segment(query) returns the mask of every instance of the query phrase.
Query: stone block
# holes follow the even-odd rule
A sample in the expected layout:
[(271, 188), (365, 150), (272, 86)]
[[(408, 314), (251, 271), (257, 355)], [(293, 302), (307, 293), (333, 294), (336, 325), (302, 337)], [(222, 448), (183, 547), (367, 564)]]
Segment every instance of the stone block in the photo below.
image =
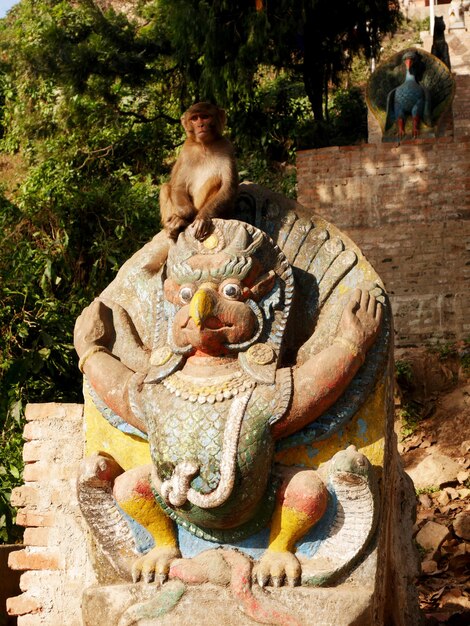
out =
[(407, 469), (407, 473), (413, 481), (416, 488), (423, 488), (435, 486), (440, 486), (448, 482), (456, 480), (457, 475), (461, 469), (461, 465), (449, 457), (440, 453), (434, 452), (427, 456), (413, 467)]
[(45, 444), (39, 441), (26, 441), (23, 447), (23, 460), (26, 462), (32, 462), (40, 460), (42, 458)]
[(31, 511), (26, 509), (18, 511), (17, 516), (17, 524), (24, 527), (31, 526), (54, 526), (56, 519), (55, 514), (51, 512), (43, 512)]
[(11, 553), (8, 562), (10, 568), (16, 570), (53, 570), (60, 569), (62, 561), (62, 556), (58, 550), (35, 548), (26, 548), (26, 549)]
[(466, 541), (470, 541), (470, 512), (464, 511), (457, 515), (453, 523), (454, 532), (457, 536)]
[(78, 467), (78, 463), (70, 463), (66, 465), (48, 463), (40, 461), (34, 463), (26, 464), (23, 473), (23, 477), (26, 482), (36, 482), (52, 480), (60, 480), (73, 478), (77, 473)]
[(65, 403), (38, 403), (36, 404), (27, 404), (25, 412), (25, 417), (27, 421), (40, 421), (49, 419), (57, 419), (80, 422), (83, 414), (83, 405), (79, 404)]
[(24, 541), (25, 545), (47, 547), (49, 544), (51, 533), (51, 529), (44, 527), (30, 527), (25, 529), (24, 536)]
[(34, 486), (25, 485), (12, 489), (11, 500), (11, 505), (15, 507), (23, 507), (29, 505), (35, 505), (39, 502), (40, 498), (40, 494), (38, 488)]
[(18, 616), (17, 622), (17, 626), (42, 626), (47, 624), (47, 626), (64, 626), (64, 623), (59, 621), (52, 621), (48, 619), (41, 612), (37, 612), (37, 613)]
[(54, 437), (57, 440), (69, 440), (70, 437), (80, 432), (80, 425), (73, 421), (54, 422), (50, 420), (44, 420), (42, 421), (33, 421), (26, 423), (23, 433), (24, 438), (28, 441), (35, 440), (49, 440)]
[(34, 613), (41, 610), (41, 605), (37, 599), (30, 596), (26, 593), (21, 594), (21, 595), (7, 599), (6, 606), (8, 615), (22, 615), (30, 613)]

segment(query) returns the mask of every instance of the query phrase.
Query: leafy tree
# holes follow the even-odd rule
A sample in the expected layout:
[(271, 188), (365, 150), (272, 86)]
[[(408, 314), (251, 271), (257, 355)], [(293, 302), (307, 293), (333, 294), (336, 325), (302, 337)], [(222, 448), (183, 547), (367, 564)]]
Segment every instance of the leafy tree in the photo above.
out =
[(168, 170), (167, 155), (181, 139), (178, 120), (160, 106), (163, 99), (171, 112), (170, 84), (162, 79), (168, 61), (155, 42), (122, 15), (100, 12), (93, 2), (22, 1), (11, 18), (0, 22), (0, 57), (3, 61), (3, 98), (0, 102), (4, 133), (0, 146), (5, 151), (20, 151), (29, 169), (21, 186), (0, 194), (0, 399), (1, 447), (12, 461), (0, 454), (0, 537), (14, 538), (14, 514), (8, 510), (9, 492), (19, 475), (21, 456), (17, 448), (24, 402), (60, 400), (79, 401), (81, 384), (72, 343), (73, 323), (83, 307), (112, 279), (119, 265), (158, 230), (158, 183)]
[(369, 59), (378, 54), (381, 41), (385, 34), (394, 32), (398, 25), (399, 17), (399, 0), (376, 0), (369, 2), (354, 0), (339, 0), (333, 3), (328, 0), (303, 0), (293, 3), (286, 0), (276, 0), (266, 4), (266, 10), (272, 29), (270, 36), (273, 63), (277, 65), (291, 66), (301, 71), (307, 95), (311, 103), (315, 120), (322, 122), (324, 118), (323, 104), (330, 83), (337, 84), (342, 74), (350, 68), (355, 55), (362, 53)]
[(369, 2), (354, 0), (338, 0), (332, 4), (329, 0), (271, 0), (267, 3), (260, 0), (215, 0), (211, 2), (200, 0), (156, 0), (149, 4), (158, 15), (166, 35), (175, 45), (174, 56), (181, 72), (194, 87), (195, 97), (213, 98), (225, 104), (237, 106), (246, 99), (250, 100), (252, 92), (260, 78), (259, 70), (262, 65), (289, 70), (302, 78), (315, 120), (321, 122), (324, 118), (324, 102), (330, 83), (337, 84), (342, 74), (350, 68), (355, 55), (362, 53), (369, 59), (378, 54), (381, 41), (385, 34), (394, 32), (399, 22), (399, 0), (376, 0)]

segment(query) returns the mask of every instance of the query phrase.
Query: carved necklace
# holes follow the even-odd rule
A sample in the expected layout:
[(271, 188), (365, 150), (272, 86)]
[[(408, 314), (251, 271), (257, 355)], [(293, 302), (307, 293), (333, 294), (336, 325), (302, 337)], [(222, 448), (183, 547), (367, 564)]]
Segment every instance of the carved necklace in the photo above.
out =
[(253, 388), (256, 384), (254, 380), (245, 373), (240, 371), (228, 375), (211, 378), (209, 383), (197, 383), (193, 377), (180, 372), (175, 372), (162, 381), (163, 385), (174, 395), (188, 401), (203, 404), (207, 402), (211, 404), (233, 398), (239, 393)]

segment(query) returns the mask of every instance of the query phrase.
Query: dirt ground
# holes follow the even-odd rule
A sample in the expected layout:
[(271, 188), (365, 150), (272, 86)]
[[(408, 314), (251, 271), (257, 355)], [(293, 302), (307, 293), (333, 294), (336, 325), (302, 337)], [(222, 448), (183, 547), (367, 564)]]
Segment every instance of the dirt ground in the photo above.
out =
[(470, 364), (470, 345), (464, 344), (458, 346), (442, 346), (432, 351), (422, 348), (396, 351), (397, 387), (396, 406), (399, 449), (407, 472), (415, 483), (418, 502), (415, 530), (415, 541), (422, 560), (422, 572), (417, 581), (421, 606), (426, 618), (426, 625), (445, 624), (457, 626), (470, 624)]

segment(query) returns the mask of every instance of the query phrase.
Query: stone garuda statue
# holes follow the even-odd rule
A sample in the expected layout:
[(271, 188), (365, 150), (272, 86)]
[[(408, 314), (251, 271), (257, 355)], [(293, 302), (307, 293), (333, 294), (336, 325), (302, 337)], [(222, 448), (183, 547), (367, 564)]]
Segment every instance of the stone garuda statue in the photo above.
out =
[[(383, 459), (384, 408), (387, 403), (391, 324), (388, 303), (377, 275), (354, 244), (321, 217), (308, 215), (301, 206), (253, 185), (241, 185), (236, 220), (213, 219), (211, 235), (201, 243), (186, 229), (174, 243), (161, 232), (123, 266), (115, 279), (76, 321), (75, 342), (85, 380), (87, 454), (78, 479), (79, 504), (95, 541), (95, 557), (107, 571), (105, 579), (152, 582), (179, 585), (159, 615), (175, 607), (188, 584), (230, 584), (250, 617), (259, 622), (269, 598), (253, 601), (252, 587), (329, 585), (349, 571), (372, 549), (379, 508), (378, 480)], [(271, 623), (295, 623), (272, 617)]]

